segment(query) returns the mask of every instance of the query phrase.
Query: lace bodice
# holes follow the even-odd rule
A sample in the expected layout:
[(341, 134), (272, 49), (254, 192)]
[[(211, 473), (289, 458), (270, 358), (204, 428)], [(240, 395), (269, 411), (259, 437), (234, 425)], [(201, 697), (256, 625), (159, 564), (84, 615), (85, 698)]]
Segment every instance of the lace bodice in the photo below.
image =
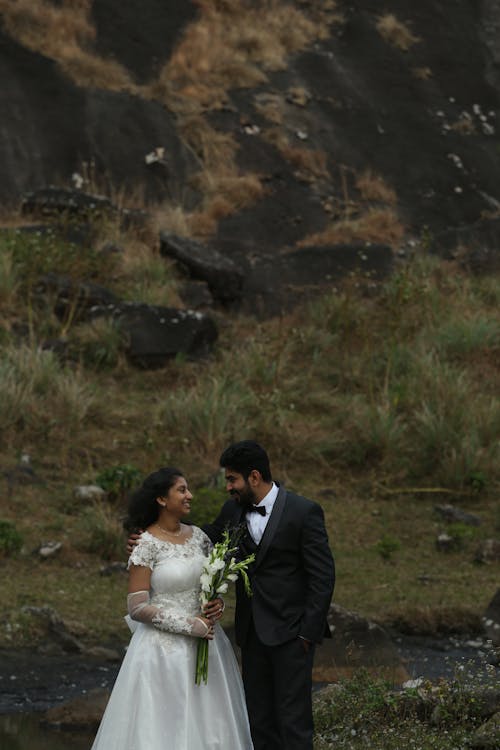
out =
[[(158, 539), (148, 532), (144, 532), (129, 558), (128, 566), (133, 565), (148, 567), (152, 570), (148, 605), (153, 607), (158, 611), (152, 616), (151, 623), (162, 630), (186, 634), (191, 632), (191, 619), (200, 613), (200, 577), (204, 561), (211, 547), (211, 542), (202, 530), (194, 526), (191, 537), (183, 544), (177, 544)], [(134, 618), (144, 620), (143, 616)]]

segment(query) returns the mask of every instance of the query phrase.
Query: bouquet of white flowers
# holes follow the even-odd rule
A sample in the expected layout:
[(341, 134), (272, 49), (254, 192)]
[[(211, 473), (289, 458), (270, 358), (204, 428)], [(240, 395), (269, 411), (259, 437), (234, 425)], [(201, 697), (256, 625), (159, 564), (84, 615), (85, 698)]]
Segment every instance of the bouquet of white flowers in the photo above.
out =
[[(238, 544), (243, 530), (238, 527), (230, 533), (228, 530), (224, 531), (222, 541), (214, 545), (207, 560), (204, 565), (200, 580), (201, 585), (200, 602), (202, 606), (228, 591), (229, 582), (235, 582), (241, 574), (247, 595), (251, 597), (251, 589), (247, 571), (248, 566), (255, 560), (255, 555), (251, 554), (242, 560), (237, 560)], [(208, 653), (209, 641), (205, 639), (199, 639), (197, 653), (195, 684), (200, 685), (202, 680), (206, 685), (208, 677)]]

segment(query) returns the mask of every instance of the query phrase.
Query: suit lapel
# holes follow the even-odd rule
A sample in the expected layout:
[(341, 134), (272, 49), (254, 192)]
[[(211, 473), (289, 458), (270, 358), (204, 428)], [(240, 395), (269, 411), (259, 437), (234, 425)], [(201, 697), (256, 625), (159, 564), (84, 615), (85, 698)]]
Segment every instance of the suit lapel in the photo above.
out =
[(254, 570), (257, 569), (267, 552), (274, 536), (284, 509), (286, 500), (286, 489), (281, 484), (271, 514), (260, 543), (257, 553)]

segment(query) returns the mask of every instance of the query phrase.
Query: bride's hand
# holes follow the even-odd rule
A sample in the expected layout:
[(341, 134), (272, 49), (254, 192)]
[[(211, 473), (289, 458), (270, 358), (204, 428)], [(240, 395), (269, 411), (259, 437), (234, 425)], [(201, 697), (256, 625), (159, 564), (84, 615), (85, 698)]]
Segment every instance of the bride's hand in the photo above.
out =
[(220, 619), (225, 608), (224, 601), (219, 597), (218, 597), (206, 603), (203, 607), (203, 616), (209, 620), (214, 623)]
[(202, 616), (197, 616), (193, 619), (191, 635), (196, 637), (205, 638), (211, 641), (214, 637), (214, 626), (210, 620)]

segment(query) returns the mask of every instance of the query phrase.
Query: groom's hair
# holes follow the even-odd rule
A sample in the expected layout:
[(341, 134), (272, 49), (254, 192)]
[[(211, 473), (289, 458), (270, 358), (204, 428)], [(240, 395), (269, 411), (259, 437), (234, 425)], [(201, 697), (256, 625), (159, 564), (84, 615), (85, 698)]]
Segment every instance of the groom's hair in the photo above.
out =
[(250, 440), (245, 440), (230, 445), (222, 454), (219, 462), (221, 467), (231, 469), (241, 474), (247, 480), (252, 470), (257, 470), (261, 475), (263, 480), (267, 482), (272, 481), (269, 458), (266, 452), (257, 442)]

